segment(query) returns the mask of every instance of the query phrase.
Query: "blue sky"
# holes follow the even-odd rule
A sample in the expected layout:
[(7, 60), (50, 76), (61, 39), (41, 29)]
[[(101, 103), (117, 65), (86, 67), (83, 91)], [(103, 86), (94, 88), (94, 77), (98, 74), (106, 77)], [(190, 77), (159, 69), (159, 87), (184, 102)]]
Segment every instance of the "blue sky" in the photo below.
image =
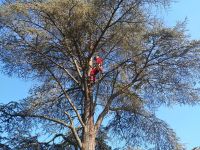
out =
[[(170, 126), (176, 132), (182, 143), (186, 143), (185, 144), (188, 150), (190, 150), (196, 146), (200, 146), (200, 106), (175, 106), (171, 108), (167, 108), (163, 107), (158, 110), (157, 115), (162, 119), (166, 121)], [(187, 32), (191, 37), (193, 39), (200, 39), (200, 0), (179, 0), (171, 5), (171, 8), (165, 11), (159, 12), (167, 25), (172, 27), (178, 21), (183, 21), (187, 17), (188, 22), (187, 27), (188, 31)], [(28, 91), (33, 85), (33, 81), (24, 81), (20, 79), (16, 78), (10, 78), (1, 74), (0, 75), (0, 103), (4, 103), (8, 102), (12, 100), (18, 100), (24, 98), (28, 95)]]
[(0, 74), (0, 103), (5, 103), (11, 101), (13, 101), (25, 98), (28, 94), (29, 89), (34, 85), (33, 82), (29, 81), (24, 81), (18, 78), (12, 77), (13, 78), (3, 75), (4, 74)]
[[(195, 147), (200, 145), (200, 105), (198, 106), (175, 106), (171, 108), (168, 108), (164, 107), (160, 108), (157, 114), (160, 118), (166, 121), (170, 126), (170, 127), (174, 129), (181, 141), (181, 142), (185, 144), (187, 148), (187, 150), (190, 150)], [(185, 19), (187, 16), (187, 32), (191, 37), (191, 39), (200, 39), (200, 1), (198, 0), (178, 0), (178, 1), (172, 4), (171, 8), (166, 11), (162, 12), (165, 23), (169, 26), (173, 26), (177, 21), (181, 21)]]

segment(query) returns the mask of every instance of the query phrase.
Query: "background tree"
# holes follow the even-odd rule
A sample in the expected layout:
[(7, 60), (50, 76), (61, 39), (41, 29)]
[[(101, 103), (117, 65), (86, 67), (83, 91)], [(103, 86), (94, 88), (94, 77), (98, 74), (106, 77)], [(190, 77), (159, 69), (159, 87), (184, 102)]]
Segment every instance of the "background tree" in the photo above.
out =
[[(92, 0), (88, 1), (80, 0), (7, 0), (2, 3), (0, 11), (0, 59), (3, 64), (2, 71), (9, 75), (17, 75), (22, 78), (39, 80), (40, 85), (30, 90), (30, 96), (17, 102), (11, 102), (0, 106), (0, 113), (1, 127), (5, 133), (6, 141), (12, 147), (20, 149), (24, 141), (36, 146), (47, 145), (58, 145), (62, 148), (69, 146), (83, 150), (94, 150), (99, 137), (100, 128), (102, 124), (108, 133), (130, 146), (136, 146), (155, 149), (175, 150), (184, 149), (182, 145), (178, 143), (178, 139), (173, 131), (166, 123), (155, 116), (156, 109), (163, 105), (170, 106), (174, 104), (195, 104), (199, 103), (198, 87), (194, 84), (199, 76), (199, 41), (190, 41), (184, 32), (184, 23), (179, 23), (172, 28), (165, 27), (163, 23), (151, 15), (155, 7), (166, 6), (170, 5), (170, 0)], [(104, 70), (103, 75), (98, 75), (96, 82), (92, 84), (89, 78), (92, 58), (97, 55), (101, 56), (104, 60)]]
[(200, 149), (200, 147), (196, 147), (191, 150), (196, 150)]

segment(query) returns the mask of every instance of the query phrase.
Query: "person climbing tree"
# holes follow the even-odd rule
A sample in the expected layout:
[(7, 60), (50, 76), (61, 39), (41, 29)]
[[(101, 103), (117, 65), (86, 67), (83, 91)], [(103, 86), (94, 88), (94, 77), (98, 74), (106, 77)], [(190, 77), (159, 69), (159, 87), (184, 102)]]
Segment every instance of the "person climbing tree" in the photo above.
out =
[(95, 58), (94, 56), (95, 66), (100, 72), (103, 72), (103, 59), (101, 57), (97, 56)]
[(103, 59), (101, 57), (98, 56), (94, 57), (94, 59), (95, 63), (94, 61), (94, 68), (93, 66), (90, 72), (90, 76), (89, 74), (90, 78), (91, 83), (94, 83), (96, 80), (96, 76), (99, 72), (102, 73), (103, 71)]
[(91, 83), (95, 83), (96, 79), (96, 75), (99, 73), (99, 69), (95, 67), (93, 67), (90, 72), (90, 81)]

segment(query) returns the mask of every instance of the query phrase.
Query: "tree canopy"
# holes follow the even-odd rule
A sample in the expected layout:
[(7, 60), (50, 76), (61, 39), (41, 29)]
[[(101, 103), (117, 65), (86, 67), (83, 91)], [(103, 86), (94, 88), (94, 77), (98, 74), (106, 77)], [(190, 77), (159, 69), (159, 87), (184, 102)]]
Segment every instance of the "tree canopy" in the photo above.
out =
[[(72, 148), (84, 150), (93, 150), (99, 146), (99, 142), (109, 149), (104, 140), (105, 136), (101, 137), (103, 132), (107, 136), (115, 135), (114, 140), (120, 139), (122, 144), (134, 147), (143, 147), (151, 149), (174, 150), (180, 150), (184, 149), (173, 130), (162, 120), (156, 117), (155, 112), (160, 106), (171, 106), (177, 104), (186, 104), (193, 105), (199, 103), (199, 89), (196, 83), (199, 76), (200, 61), (199, 48), (200, 41), (192, 40), (185, 34), (185, 22), (178, 23), (173, 27), (166, 27), (162, 21), (156, 18), (153, 12), (157, 7), (165, 7), (170, 5), (170, 0), (4, 0), (0, 7), (0, 60), (3, 64), (2, 71), (9, 75), (16, 75), (21, 78), (38, 80), (40, 84), (30, 90), (30, 96), (22, 100), (0, 105), (0, 128), (4, 133), (0, 142), (5, 143), (16, 149), (27, 149), (31, 147), (43, 149), (56, 146), (63, 148)], [(93, 58), (98, 55), (103, 59), (103, 73), (97, 74), (95, 83), (91, 83), (90, 72), (94, 62)]]

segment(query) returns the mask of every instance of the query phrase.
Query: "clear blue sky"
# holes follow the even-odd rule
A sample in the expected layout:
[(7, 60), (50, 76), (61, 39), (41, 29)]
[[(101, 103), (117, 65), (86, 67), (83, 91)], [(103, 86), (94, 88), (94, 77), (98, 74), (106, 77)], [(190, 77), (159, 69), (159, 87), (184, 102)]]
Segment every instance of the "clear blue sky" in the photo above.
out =
[[(186, 143), (185, 144), (188, 150), (190, 150), (196, 146), (200, 146), (200, 105), (195, 107), (189, 106), (175, 106), (171, 108), (163, 108), (165, 107), (160, 108), (157, 114), (160, 118), (166, 121), (170, 126), (176, 132), (182, 143)], [(164, 19), (167, 25), (172, 26), (178, 21), (183, 21), (187, 16), (188, 22), (187, 26), (188, 32), (186, 33), (190, 34), (192, 39), (200, 39), (200, 0), (177, 0), (177, 2), (172, 4), (171, 8), (166, 11), (160, 12)], [(26, 82), (16, 78), (10, 78), (0, 74), (0, 103), (4, 103), (8, 102), (12, 100), (18, 100), (24, 98), (28, 95), (28, 91), (34, 84), (30, 81), (26, 81)]]

